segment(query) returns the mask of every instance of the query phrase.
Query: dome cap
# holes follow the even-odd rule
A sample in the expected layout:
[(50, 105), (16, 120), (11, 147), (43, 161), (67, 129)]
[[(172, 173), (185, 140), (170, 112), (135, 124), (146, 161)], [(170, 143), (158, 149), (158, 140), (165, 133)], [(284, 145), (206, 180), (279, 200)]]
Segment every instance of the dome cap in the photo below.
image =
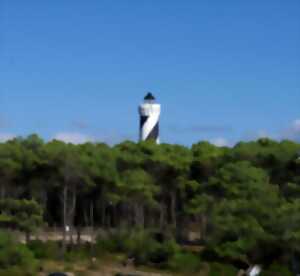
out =
[(151, 92), (148, 92), (144, 98), (144, 100), (149, 101), (154, 101), (155, 99), (155, 98)]

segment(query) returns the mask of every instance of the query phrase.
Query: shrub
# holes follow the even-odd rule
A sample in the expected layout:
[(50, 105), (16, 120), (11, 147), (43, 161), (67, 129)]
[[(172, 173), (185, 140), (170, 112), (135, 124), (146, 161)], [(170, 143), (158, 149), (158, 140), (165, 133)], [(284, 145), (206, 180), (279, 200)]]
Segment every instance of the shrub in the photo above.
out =
[[(8, 233), (4, 232), (0, 232), (0, 269), (2, 274), (9, 275), (10, 271), (2, 272), (8, 269), (12, 270), (13, 269), (17, 270), (18, 267), (21, 268), (23, 275), (27, 275), (25, 273), (34, 271), (36, 269), (37, 263), (32, 252), (24, 245), (17, 243), (12, 235)], [(17, 275), (18, 273), (16, 270), (14, 275)]]
[(0, 270), (0, 276), (34, 276), (37, 275), (33, 272), (27, 271), (26, 273), (23, 268), (15, 267), (13, 268), (12, 268), (4, 270)]
[(181, 252), (172, 256), (168, 262), (168, 268), (172, 270), (173, 271), (185, 273), (194, 273), (199, 271), (201, 267), (201, 262), (199, 257), (191, 253), (187, 253)]
[(174, 241), (167, 241), (163, 243), (156, 241), (150, 232), (138, 230), (137, 231), (127, 232), (122, 232), (111, 234), (105, 238), (101, 237), (97, 239), (96, 250), (99, 254), (104, 252), (108, 252), (113, 253), (120, 252), (124, 253), (129, 257), (135, 258), (135, 263), (139, 265), (144, 264), (150, 263), (154, 263), (158, 264), (167, 263), (168, 259), (181, 249), (179, 247)]
[(168, 240), (170, 241), (166, 241), (158, 246), (155, 251), (154, 250), (150, 256), (150, 261), (153, 263), (157, 264), (161, 264), (162, 266), (167, 265), (168, 260), (177, 253), (179, 253), (181, 249), (180, 248), (178, 244), (173, 240)]
[(31, 249), (34, 254), (36, 258), (41, 259), (55, 259), (59, 258), (60, 250), (58, 243), (54, 241), (49, 241), (43, 242), (39, 240), (33, 240), (28, 243), (28, 247)]
[(125, 240), (128, 239), (128, 232), (120, 231), (122, 232), (117, 232), (111, 233), (107, 236), (103, 237), (104, 236), (100, 236), (97, 238), (96, 245), (96, 249), (98, 253), (107, 252), (113, 253), (120, 252), (124, 252), (125, 250)]
[(140, 231), (136, 233), (129, 236), (124, 242), (125, 251), (127, 254), (135, 259), (136, 264), (146, 264), (157, 255), (158, 255), (161, 248), (161, 245), (156, 241), (152, 238), (150, 234), (144, 231)]
[(263, 273), (262, 271), (261, 276), (292, 276), (293, 274), (287, 267), (277, 264), (272, 264), (267, 270), (263, 270)]
[(234, 266), (226, 264), (216, 263), (211, 263), (210, 265), (210, 269), (209, 276), (236, 276), (236, 275), (238, 271)]
[(80, 260), (84, 260), (90, 258), (90, 247), (85, 245), (75, 245), (77, 246), (72, 246), (68, 252), (66, 252), (65, 256), (65, 260), (71, 262), (77, 261)]

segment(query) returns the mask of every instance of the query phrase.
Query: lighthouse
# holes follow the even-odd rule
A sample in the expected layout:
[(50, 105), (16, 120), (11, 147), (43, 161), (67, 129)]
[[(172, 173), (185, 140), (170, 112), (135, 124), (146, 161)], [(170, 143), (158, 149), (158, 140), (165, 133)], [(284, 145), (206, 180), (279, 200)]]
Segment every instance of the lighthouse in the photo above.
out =
[(159, 120), (161, 109), (161, 108), (160, 104), (156, 103), (155, 98), (152, 94), (152, 93), (149, 92), (144, 98), (144, 102), (139, 106), (140, 124), (140, 141), (151, 140), (155, 141), (158, 145), (159, 143)]

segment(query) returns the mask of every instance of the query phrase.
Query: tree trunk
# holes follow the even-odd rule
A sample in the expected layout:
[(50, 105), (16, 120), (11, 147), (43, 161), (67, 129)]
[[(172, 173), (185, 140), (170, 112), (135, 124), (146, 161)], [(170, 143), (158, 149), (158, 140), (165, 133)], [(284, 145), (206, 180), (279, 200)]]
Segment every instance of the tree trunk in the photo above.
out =
[(172, 230), (176, 230), (177, 225), (176, 208), (176, 192), (172, 192), (171, 195), (171, 201), (170, 205), (171, 211), (170, 209), (171, 215), (171, 224), (174, 229)]
[(206, 238), (207, 220), (207, 219), (206, 215), (202, 214), (200, 217), (201, 229), (201, 238), (204, 242)]
[(64, 257), (66, 250), (66, 236), (67, 218), (67, 208), (68, 192), (68, 188), (66, 184), (63, 189), (62, 201), (63, 207), (63, 233), (62, 250), (62, 254)]
[(72, 245), (74, 244), (73, 237), (74, 221), (76, 208), (77, 198), (77, 187), (75, 184), (72, 188), (72, 197), (71, 206), (67, 213), (68, 213), (68, 221), (69, 225), (68, 225), (70, 229), (69, 234), (71, 246)]
[(165, 227), (165, 218), (166, 216), (165, 207), (164, 203), (161, 203), (160, 206), (160, 221), (159, 223), (160, 227), (160, 231), (163, 231)]
[(84, 219), (84, 223), (85, 227), (88, 227), (89, 225), (88, 211), (86, 207), (85, 210), (83, 212)]
[(30, 241), (30, 234), (27, 230), (25, 234), (26, 243), (27, 245)]
[(6, 185), (2, 183), (1, 186), (1, 199), (5, 199), (6, 195)]
[(106, 205), (103, 198), (101, 198), (101, 224), (104, 229), (106, 225)]
[(123, 228), (121, 229), (128, 227), (128, 225), (131, 225), (130, 220), (129, 213), (130, 215), (130, 210), (128, 210), (127, 205), (123, 203), (121, 203), (120, 206), (120, 216), (119, 214), (120, 218), (120, 228)]
[(140, 228), (144, 228), (144, 207), (139, 203), (135, 203), (134, 206), (134, 217), (135, 225)]
[(138, 204), (138, 215), (139, 227), (143, 229), (145, 225), (144, 207), (142, 204)]
[(90, 203), (90, 219), (91, 235), (91, 252), (93, 256), (94, 250), (94, 239), (95, 241), (94, 234), (94, 204), (92, 200)]
[(80, 245), (81, 243), (81, 226), (78, 226), (77, 229), (77, 244)]
[(93, 201), (91, 201), (90, 206), (90, 219), (91, 235), (92, 239), (91, 240), (93, 243), (94, 239), (94, 205)]

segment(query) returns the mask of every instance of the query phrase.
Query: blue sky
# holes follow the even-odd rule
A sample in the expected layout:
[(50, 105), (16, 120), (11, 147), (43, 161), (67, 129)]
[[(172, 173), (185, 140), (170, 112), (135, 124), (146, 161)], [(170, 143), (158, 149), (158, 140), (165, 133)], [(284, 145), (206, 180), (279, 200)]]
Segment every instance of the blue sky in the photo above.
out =
[(138, 121), (137, 106), (147, 91), (152, 91), (162, 105), (161, 130), (161, 141), (189, 145), (203, 139), (220, 144), (252, 139), (262, 136), (268, 136), (278, 139), (284, 138), (299, 139), (300, 132), (300, 0), (211, 1), (153, 0), (91, 0), (87, 1), (65, 0), (40, 1), (36, 0), (0, 0), (0, 140), (16, 135), (25, 136), (32, 133), (37, 133), (46, 139), (59, 138), (76, 142), (90, 139), (114, 143), (127, 139), (137, 140), (138, 134)]

